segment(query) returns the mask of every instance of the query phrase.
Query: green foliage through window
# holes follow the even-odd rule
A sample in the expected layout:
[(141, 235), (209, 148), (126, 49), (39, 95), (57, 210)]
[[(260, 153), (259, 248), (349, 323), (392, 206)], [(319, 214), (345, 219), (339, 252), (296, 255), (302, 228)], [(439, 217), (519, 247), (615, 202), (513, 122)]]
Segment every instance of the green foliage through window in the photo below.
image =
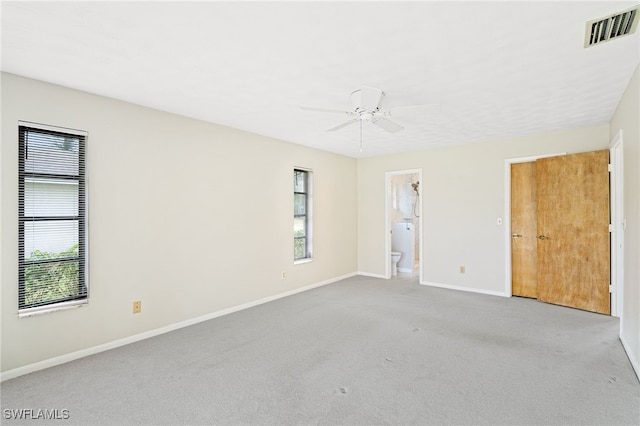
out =
[(82, 293), (79, 283), (79, 273), (78, 246), (77, 244), (67, 250), (58, 253), (42, 252), (36, 249), (25, 262), (25, 277), (24, 296), (25, 304), (30, 306), (71, 299)]

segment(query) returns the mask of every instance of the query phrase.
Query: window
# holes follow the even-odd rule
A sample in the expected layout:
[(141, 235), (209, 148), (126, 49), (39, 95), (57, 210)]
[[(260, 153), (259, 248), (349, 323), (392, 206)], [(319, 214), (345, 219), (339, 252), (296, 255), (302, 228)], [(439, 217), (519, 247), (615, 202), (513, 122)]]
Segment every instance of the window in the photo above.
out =
[(19, 254), (18, 268), (19, 272), (18, 306), (20, 314), (82, 303), (86, 303), (88, 295), (87, 270), (85, 154), (86, 150), (85, 141), (86, 133), (26, 123), (19, 123), (19, 240), (18, 244)]
[(294, 169), (294, 261), (312, 258), (311, 233), (311, 179), (312, 173), (306, 170)]

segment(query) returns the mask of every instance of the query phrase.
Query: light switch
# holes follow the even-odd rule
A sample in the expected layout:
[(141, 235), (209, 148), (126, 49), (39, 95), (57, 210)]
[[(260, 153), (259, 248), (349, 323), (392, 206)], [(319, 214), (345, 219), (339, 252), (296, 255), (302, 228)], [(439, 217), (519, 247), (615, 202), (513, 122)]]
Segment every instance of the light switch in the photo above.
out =
[(497, 225), (499, 225), (499, 226), (503, 224), (503, 219), (500, 217), (498, 217), (496, 221)]

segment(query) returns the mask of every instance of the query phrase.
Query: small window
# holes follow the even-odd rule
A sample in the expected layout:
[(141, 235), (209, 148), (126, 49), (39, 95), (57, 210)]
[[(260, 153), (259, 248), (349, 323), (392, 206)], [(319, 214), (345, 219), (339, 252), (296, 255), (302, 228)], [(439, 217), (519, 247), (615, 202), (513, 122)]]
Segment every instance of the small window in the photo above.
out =
[(294, 231), (294, 261), (307, 259), (311, 259), (312, 255), (311, 234), (312, 236), (311, 223), (311, 172), (306, 170), (294, 169)]
[(86, 303), (88, 295), (87, 276), (87, 244), (85, 162), (85, 133), (55, 128), (26, 125), (19, 125), (19, 202), (18, 207), (19, 237), (18, 246), (19, 254), (18, 307), (21, 314), (82, 303)]

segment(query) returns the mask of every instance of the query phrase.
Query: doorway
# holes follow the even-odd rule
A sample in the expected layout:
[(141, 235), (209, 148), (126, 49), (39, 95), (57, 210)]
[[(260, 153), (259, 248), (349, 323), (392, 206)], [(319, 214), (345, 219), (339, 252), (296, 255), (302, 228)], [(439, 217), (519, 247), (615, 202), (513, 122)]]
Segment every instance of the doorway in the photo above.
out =
[[(417, 276), (422, 281), (421, 259), (422, 247), (422, 169), (411, 169), (390, 172), (386, 172), (385, 177), (385, 224), (385, 257), (386, 261), (385, 274), (386, 278)], [(395, 264), (392, 258), (392, 251), (399, 258)], [(395, 269), (396, 275), (393, 275)]]
[(601, 150), (576, 154), (538, 159), (534, 162), (511, 164), (511, 203), (510, 216), (512, 271), (512, 295), (536, 298), (541, 301), (610, 315), (610, 298), (609, 175), (609, 150)]

